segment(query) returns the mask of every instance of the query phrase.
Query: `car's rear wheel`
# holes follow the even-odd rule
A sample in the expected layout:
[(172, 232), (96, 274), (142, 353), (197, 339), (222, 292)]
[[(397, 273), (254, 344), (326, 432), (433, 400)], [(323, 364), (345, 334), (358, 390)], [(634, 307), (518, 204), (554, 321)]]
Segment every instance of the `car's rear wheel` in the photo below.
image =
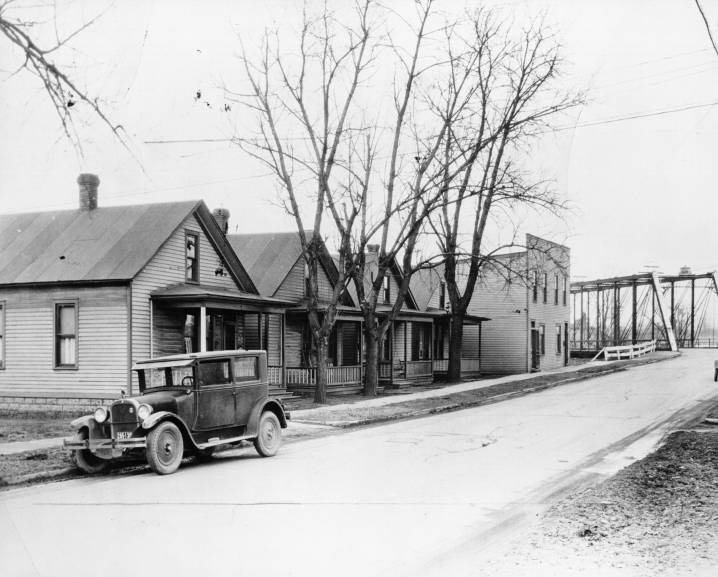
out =
[[(102, 459), (93, 454), (89, 449), (79, 449), (72, 452), (72, 460), (79, 469), (88, 474), (98, 474), (106, 470), (109, 464), (107, 460)], [(83, 428), (75, 434), (73, 441), (86, 441), (89, 437), (89, 433), (87, 429)]]
[(174, 473), (178, 468), (182, 460), (184, 449), (183, 437), (178, 427), (173, 422), (165, 421), (160, 424), (156, 427), (148, 434), (146, 451), (148, 464), (153, 471), (161, 475)]
[(258, 435), (254, 441), (255, 448), (260, 455), (264, 457), (269, 457), (276, 454), (281, 444), (281, 427), (277, 417), (272, 411), (265, 411), (260, 418), (258, 428)]

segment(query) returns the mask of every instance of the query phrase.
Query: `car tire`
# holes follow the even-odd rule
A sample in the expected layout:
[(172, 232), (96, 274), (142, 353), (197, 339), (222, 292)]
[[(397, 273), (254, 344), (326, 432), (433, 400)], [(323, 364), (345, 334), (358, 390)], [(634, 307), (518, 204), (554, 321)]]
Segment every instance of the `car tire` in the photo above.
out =
[(258, 435), (254, 440), (254, 446), (258, 453), (263, 457), (270, 457), (276, 454), (281, 444), (281, 428), (278, 417), (271, 411), (264, 411), (260, 418), (258, 428)]
[(718, 370), (717, 368), (714, 372), (714, 382), (718, 382)]
[(184, 445), (182, 434), (178, 427), (173, 423), (169, 421), (164, 421), (157, 426), (148, 434), (147, 439), (146, 455), (148, 464), (153, 471), (158, 474), (163, 475), (174, 473), (178, 468), (183, 457)]
[[(98, 474), (103, 472), (109, 467), (109, 462), (95, 455), (88, 449), (77, 449), (72, 452), (72, 460), (79, 469), (88, 474)], [(89, 438), (89, 434), (88, 430), (83, 428), (75, 434), (73, 441), (85, 441)]]

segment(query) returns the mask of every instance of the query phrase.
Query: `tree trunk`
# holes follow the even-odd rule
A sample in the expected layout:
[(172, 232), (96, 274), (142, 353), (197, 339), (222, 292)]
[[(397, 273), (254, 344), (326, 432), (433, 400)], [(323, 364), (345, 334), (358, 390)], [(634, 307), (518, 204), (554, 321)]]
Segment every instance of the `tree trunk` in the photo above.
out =
[(317, 356), (316, 377), (316, 381), (314, 398), (314, 402), (320, 404), (327, 404), (327, 386), (328, 360), (327, 356), (328, 352), (328, 343), (326, 338), (321, 337), (317, 339)]
[(375, 330), (365, 330), (366, 362), (364, 393), (365, 396), (376, 396), (379, 382), (379, 373), (378, 369), (379, 359), (379, 345)]
[(465, 315), (465, 311), (457, 310), (452, 310), (449, 349), (449, 361), (447, 375), (448, 382), (459, 382), (461, 379), (461, 364), (463, 337), (463, 326)]

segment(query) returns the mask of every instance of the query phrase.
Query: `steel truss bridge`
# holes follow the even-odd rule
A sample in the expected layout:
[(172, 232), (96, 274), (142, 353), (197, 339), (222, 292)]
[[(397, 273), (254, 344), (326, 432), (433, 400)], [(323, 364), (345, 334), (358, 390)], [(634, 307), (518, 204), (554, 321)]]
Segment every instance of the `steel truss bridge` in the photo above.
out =
[(718, 280), (715, 272), (700, 274), (682, 274), (675, 276), (664, 276), (656, 272), (571, 283), (572, 313), (572, 323), (570, 336), (572, 353), (579, 355), (597, 352), (607, 346), (619, 346), (656, 340), (658, 348), (676, 351), (680, 348), (710, 347), (718, 349), (718, 327), (715, 321), (715, 312), (718, 307)]

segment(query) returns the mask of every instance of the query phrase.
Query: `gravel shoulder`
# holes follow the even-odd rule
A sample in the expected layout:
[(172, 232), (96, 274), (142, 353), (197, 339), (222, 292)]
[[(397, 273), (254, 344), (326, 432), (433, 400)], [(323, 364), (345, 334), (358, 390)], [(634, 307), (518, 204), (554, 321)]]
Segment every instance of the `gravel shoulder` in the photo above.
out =
[(590, 488), (574, 492), (550, 507), (529, 530), (517, 536), (499, 552), (491, 551), (480, 573), (485, 576), (556, 575), (608, 575), (653, 576), (658, 575), (707, 577), (716, 575), (718, 564), (718, 423), (718, 404), (703, 418), (668, 436), (662, 446), (644, 459), (637, 461), (610, 478)]

